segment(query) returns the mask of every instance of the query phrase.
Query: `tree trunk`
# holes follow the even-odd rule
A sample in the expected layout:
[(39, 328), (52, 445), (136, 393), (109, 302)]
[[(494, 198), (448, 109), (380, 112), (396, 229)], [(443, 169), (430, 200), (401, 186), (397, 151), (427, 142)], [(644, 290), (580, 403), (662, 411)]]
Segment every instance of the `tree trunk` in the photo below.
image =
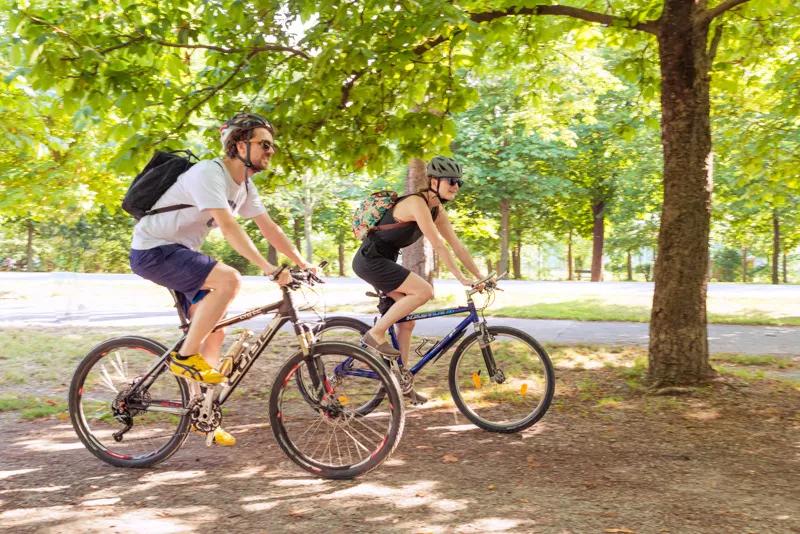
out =
[(514, 246), (512, 249), (512, 261), (513, 277), (518, 280), (521, 279), (521, 238), (517, 234)]
[(712, 164), (709, 98), (711, 51), (707, 49), (709, 22), (695, 21), (695, 9), (705, 8), (705, 2), (696, 3), (690, 0), (665, 0), (658, 28), (658, 38), (661, 73), (662, 141), (664, 160), (664, 195), (654, 276), (655, 285), (650, 328), (649, 357), (649, 377), (654, 387), (685, 385), (703, 381), (715, 373), (708, 363), (707, 316), (706, 311), (708, 246), (711, 208)]
[(28, 219), (26, 223), (27, 229), (26, 261), (26, 270), (31, 273), (34, 269), (33, 262), (33, 246), (34, 228), (34, 224), (32, 220)]
[[(415, 243), (407, 247), (402, 250), (402, 264), (407, 268), (429, 282), (432, 282), (433, 256), (433, 249), (427, 239), (420, 239)], [(406, 193), (410, 193), (427, 188), (427, 177), (425, 163), (422, 159), (414, 158), (410, 160), (406, 181)]]
[(568, 280), (570, 281), (574, 280), (573, 252), (572, 245), (573, 247), (573, 232), (570, 227), (568, 234), (567, 262)]
[(500, 257), (498, 267), (498, 275), (506, 273), (509, 269), (509, 234), (510, 230), (509, 226), (510, 212), (510, 203), (509, 199), (502, 199), (500, 202), (500, 213), (501, 217), (500, 226)]
[(772, 284), (779, 284), (780, 281), (779, 276), (779, 268), (781, 245), (780, 223), (779, 220), (777, 210), (773, 209), (773, 240), (772, 263)]
[(300, 216), (294, 215), (293, 218), (293, 232), (292, 239), (294, 245), (298, 251), (302, 250), (301, 240), (302, 230), (302, 221)]
[(338, 243), (338, 254), (339, 274), (340, 278), (345, 276), (345, 255), (344, 236), (340, 236)]
[(745, 247), (743, 247), (741, 257), (741, 270), (742, 282), (745, 283), (747, 282), (747, 269), (748, 249)]
[(782, 268), (783, 274), (783, 283), (786, 284), (788, 283), (787, 270), (787, 257), (788, 255), (785, 251), (783, 254)]
[(441, 261), (438, 252), (437, 254), (434, 250), (433, 255), (433, 279), (440, 278)]
[(304, 175), (304, 200), (303, 204), (304, 212), (304, 224), (305, 258), (307, 262), (312, 263), (313, 261), (313, 249), (311, 240), (311, 236), (313, 212), (313, 205), (314, 203), (308, 175)]
[(627, 273), (627, 281), (633, 281), (632, 257), (632, 255), (631, 250), (627, 250), (627, 259), (626, 263)]
[(593, 248), (591, 270), (591, 282), (598, 282), (603, 280), (603, 258), (604, 236), (604, 213), (605, 203), (602, 199), (592, 203), (593, 225)]
[(277, 250), (273, 247), (272, 243), (268, 245), (267, 260), (273, 265), (277, 265), (278, 263), (278, 255)]
[(493, 264), (491, 258), (486, 258), (487, 270), (488, 274), (489, 273), (493, 272)]

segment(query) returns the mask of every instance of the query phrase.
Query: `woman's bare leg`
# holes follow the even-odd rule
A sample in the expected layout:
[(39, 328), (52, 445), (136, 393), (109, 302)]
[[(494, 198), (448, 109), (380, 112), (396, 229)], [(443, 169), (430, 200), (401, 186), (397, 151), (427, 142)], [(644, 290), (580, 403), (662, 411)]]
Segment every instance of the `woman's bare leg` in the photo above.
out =
[(429, 283), (414, 273), (409, 273), (405, 281), (391, 293), (398, 293), (402, 295), (376, 323), (368, 332), (373, 339), (380, 343), (386, 340), (386, 333), (389, 327), (428, 301), (433, 297), (433, 288)]

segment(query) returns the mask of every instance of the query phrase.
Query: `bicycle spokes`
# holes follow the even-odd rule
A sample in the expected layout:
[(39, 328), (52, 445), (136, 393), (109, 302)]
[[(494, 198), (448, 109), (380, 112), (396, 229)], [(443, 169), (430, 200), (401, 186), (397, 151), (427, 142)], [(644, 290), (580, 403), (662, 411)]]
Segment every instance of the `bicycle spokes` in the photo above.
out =
[[(399, 404), (385, 403), (382, 409), (374, 409), (366, 417), (359, 412), (360, 408), (373, 400), (381, 383), (373, 370), (381, 363), (355, 359), (351, 356), (330, 353), (313, 357), (317, 365), (309, 366), (304, 361), (294, 366), (283, 380), (283, 387), (277, 398), (277, 418), (280, 422), (282, 435), (300, 457), (306, 461), (310, 470), (347, 470), (369, 461), (381, 451), (396, 428)], [(354, 369), (366, 370), (370, 365), (374, 378), (369, 378), (352, 373)], [(309, 374), (313, 372), (325, 373), (315, 379)]]

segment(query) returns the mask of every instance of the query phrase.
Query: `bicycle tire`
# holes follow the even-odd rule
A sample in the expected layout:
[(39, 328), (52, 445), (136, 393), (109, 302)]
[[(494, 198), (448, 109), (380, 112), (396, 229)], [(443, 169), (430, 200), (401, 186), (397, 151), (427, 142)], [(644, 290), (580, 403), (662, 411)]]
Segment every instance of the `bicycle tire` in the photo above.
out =
[[(154, 340), (138, 336), (124, 336), (103, 341), (92, 349), (78, 366), (71, 381), (68, 397), (70, 419), (73, 427), (82, 443), (94, 456), (113, 466), (139, 468), (152, 466), (167, 459), (179, 449), (187, 438), (190, 426), (190, 416), (187, 412), (180, 416), (174, 415), (178, 420), (174, 433), (159, 447), (154, 450), (136, 454), (130, 454), (124, 450), (124, 444), (117, 451), (110, 448), (111, 440), (102, 440), (100, 429), (93, 429), (84, 410), (84, 399), (87, 407), (90, 400), (84, 397), (87, 379), (99, 363), (102, 369), (99, 373), (110, 377), (101, 360), (114, 351), (118, 359), (121, 350), (130, 349), (151, 354), (154, 360), (168, 351), (166, 347)], [(185, 381), (165, 370), (163, 375), (165, 388), (174, 380), (180, 396), (180, 404), (184, 410), (189, 402), (188, 386)], [(120, 370), (119, 384), (127, 383), (128, 376)], [(123, 366), (112, 361), (110, 366), (115, 369)], [(103, 421), (103, 416), (99, 416), (91, 420)], [(111, 415), (104, 422), (116, 419)], [(100, 404), (102, 409), (103, 401), (91, 401)], [(139, 414), (147, 412), (147, 409), (138, 411)], [(128, 368), (127, 361), (124, 365), (126, 372)], [(124, 438), (116, 443), (126, 442)], [(111, 382), (110, 387), (117, 387)], [(173, 400), (177, 406), (178, 399)]]
[[(449, 388), (455, 404), (464, 416), (477, 426), (488, 431), (503, 433), (513, 433), (529, 428), (542, 418), (551, 404), (555, 388), (555, 375), (551, 361), (546, 351), (533, 337), (518, 329), (502, 326), (488, 326), (489, 335), (496, 336), (503, 336), (517, 339), (530, 348), (530, 352), (537, 358), (541, 365), (542, 377), (544, 384), (540, 400), (528, 415), (518, 420), (507, 422), (499, 422), (488, 419), (486, 414), (480, 414), (469, 404), (458, 385), (459, 378), (458, 374), (460, 365), (470, 347), (474, 345), (480, 336), (480, 332), (474, 332), (466, 337), (457, 348), (451, 360), (448, 375)], [(504, 366), (503, 362), (497, 361), (498, 367)], [(481, 365), (485, 367), (485, 363), (474, 358)], [(488, 385), (494, 381), (486, 381)], [(525, 385), (525, 391), (529, 390)]]
[[(304, 400), (298, 403), (296, 408), (290, 408), (288, 403), (296, 397), (291, 390), (297, 383), (293, 378), (300, 367), (305, 365), (306, 359), (301, 352), (294, 353), (280, 368), (273, 382), (269, 405), (270, 423), (276, 440), (283, 451), (295, 464), (317, 476), (332, 479), (350, 479), (364, 474), (377, 467), (391, 455), (399, 443), (404, 429), (405, 419), (404, 405), (396, 378), (382, 362), (364, 350), (346, 343), (325, 342), (314, 345), (310, 358), (323, 360), (327, 355), (336, 358), (352, 358), (378, 375), (378, 379), (386, 391), (387, 402), (385, 414), (375, 414), (365, 417), (348, 408), (342, 398), (347, 396), (346, 375), (312, 406), (306, 397), (309, 392), (298, 394)], [(348, 460), (345, 459), (335, 433), (338, 427), (353, 425), (342, 432), (347, 436), (354, 434), (364, 435), (363, 428), (374, 422), (384, 427), (378, 419), (389, 418), (386, 431), (379, 442), (370, 445), (374, 450), (355, 440), (355, 453), (359, 454), (359, 445), (366, 450), (353, 462), (351, 448), (347, 448)], [(328, 449), (330, 462), (314, 457), (301, 446), (300, 440), (315, 426), (328, 430), (335, 439), (340, 462), (334, 464), (330, 436), (328, 440), (328, 447), (321, 452), (322, 457)], [(315, 452), (320, 446), (317, 441), (308, 439), (309, 446), (316, 444)], [(301, 435), (297, 435), (302, 429), (306, 429)]]

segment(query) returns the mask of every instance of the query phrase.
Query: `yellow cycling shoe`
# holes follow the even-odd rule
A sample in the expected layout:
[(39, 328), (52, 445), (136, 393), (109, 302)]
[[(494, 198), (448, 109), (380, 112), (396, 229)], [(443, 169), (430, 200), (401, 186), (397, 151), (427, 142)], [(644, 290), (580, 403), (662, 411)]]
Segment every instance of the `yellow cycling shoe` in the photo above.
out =
[(179, 361), (176, 357), (178, 353), (172, 352), (168, 360), (170, 371), (175, 375), (199, 382), (211, 384), (218, 384), (225, 381), (226, 377), (208, 364), (201, 354), (197, 353)]
[(213, 439), (214, 443), (220, 446), (228, 447), (236, 445), (236, 438), (221, 427), (217, 427), (213, 433)]
[[(236, 445), (236, 438), (221, 427), (217, 427), (213, 432), (213, 438), (211, 443), (221, 446), (228, 447)], [(206, 434), (193, 425), (191, 430), (194, 432)]]

